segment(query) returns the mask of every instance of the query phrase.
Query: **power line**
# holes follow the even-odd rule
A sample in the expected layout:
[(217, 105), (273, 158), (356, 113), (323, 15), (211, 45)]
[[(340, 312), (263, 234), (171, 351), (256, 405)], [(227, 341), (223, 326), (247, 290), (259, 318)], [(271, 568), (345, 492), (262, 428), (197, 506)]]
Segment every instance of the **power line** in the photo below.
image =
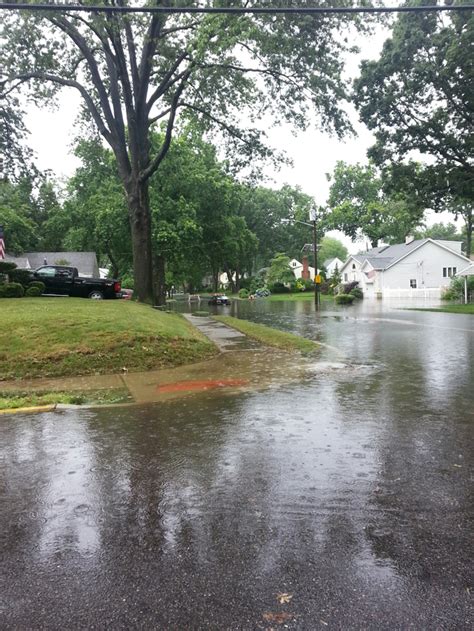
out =
[(418, 13), (422, 12), (469, 11), (474, 10), (474, 5), (407, 6), (393, 7), (325, 7), (231, 7), (148, 7), (114, 6), (89, 6), (61, 4), (56, 4), (0, 3), (0, 10), (15, 10), (61, 12), (66, 11), (96, 13), (147, 13), (176, 14), (259, 14), (282, 15), (302, 14), (309, 15), (318, 14), (381, 13)]

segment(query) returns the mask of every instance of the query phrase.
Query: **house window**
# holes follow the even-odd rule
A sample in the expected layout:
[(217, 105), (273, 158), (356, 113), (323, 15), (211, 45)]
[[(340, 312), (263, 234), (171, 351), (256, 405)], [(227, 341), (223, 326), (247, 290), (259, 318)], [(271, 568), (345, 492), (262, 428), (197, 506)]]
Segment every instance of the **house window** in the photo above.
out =
[(453, 267), (453, 276), (455, 276), (457, 272), (457, 268), (455, 267)]
[(446, 278), (447, 276), (447, 268), (445, 267), (443, 267), (443, 277)]
[(344, 273), (344, 281), (347, 282), (348, 280), (348, 274), (346, 273)]
[(354, 264), (352, 264), (352, 269), (355, 270), (356, 269), (356, 265)]
[(417, 288), (417, 283), (416, 279), (410, 279), (410, 288)]

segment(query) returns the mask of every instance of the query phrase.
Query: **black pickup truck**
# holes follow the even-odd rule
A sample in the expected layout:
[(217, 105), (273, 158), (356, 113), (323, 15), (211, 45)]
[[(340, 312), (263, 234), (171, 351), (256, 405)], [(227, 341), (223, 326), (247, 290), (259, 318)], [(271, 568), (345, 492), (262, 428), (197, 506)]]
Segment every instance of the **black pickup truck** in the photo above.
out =
[(102, 279), (83, 277), (79, 276), (77, 268), (62, 266), (45, 265), (35, 270), (33, 274), (35, 280), (39, 280), (45, 284), (45, 294), (62, 295), (95, 299), (105, 299), (122, 298), (120, 282), (112, 279)]

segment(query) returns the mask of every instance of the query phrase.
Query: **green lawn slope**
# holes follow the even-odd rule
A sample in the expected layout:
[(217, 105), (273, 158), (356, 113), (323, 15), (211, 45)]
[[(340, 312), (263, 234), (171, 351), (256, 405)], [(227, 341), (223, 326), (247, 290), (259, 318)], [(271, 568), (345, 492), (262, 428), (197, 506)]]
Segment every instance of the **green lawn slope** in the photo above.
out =
[(36, 298), (0, 299), (0, 380), (41, 377), (53, 377), (111, 373), (118, 372), (125, 368), (130, 371), (142, 371), (200, 361), (218, 353), (215, 346), (179, 315), (157, 311), (148, 306), (121, 300), (94, 301), (85, 299), (40, 297)]

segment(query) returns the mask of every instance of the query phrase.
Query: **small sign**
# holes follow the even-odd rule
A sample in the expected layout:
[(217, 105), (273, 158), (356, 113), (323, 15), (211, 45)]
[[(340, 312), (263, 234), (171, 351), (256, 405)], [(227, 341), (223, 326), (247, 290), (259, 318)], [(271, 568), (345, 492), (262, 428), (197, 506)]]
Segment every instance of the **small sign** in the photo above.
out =
[(320, 284), (322, 282), (322, 278), (320, 274), (317, 274), (314, 278), (314, 280), (316, 284)]

